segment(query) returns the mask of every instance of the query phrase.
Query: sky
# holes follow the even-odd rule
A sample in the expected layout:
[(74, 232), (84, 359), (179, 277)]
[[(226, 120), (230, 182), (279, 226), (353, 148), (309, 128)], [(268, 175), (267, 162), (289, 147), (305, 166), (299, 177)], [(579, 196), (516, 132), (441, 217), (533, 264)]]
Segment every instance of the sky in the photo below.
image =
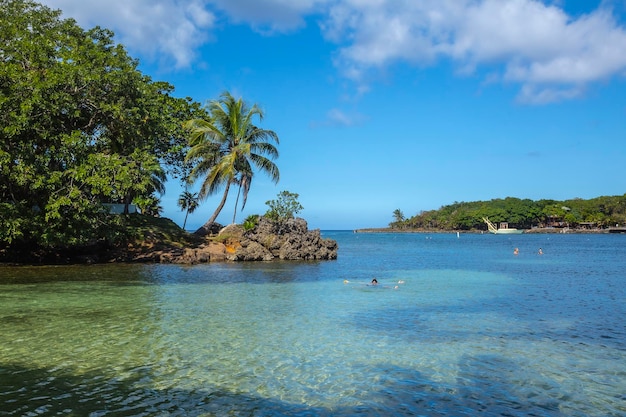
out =
[[(45, 0), (40, 3), (63, 11), (63, 17), (73, 17), (85, 30), (97, 25), (113, 30), (116, 38), (140, 64), (140, 70), (157, 81), (167, 81), (175, 87), (175, 95), (206, 103), (226, 91), (262, 108), (266, 116), (255, 124), (278, 134), (280, 182), (275, 184), (261, 172), (254, 176), (246, 207), (235, 214), (239, 224), (250, 214), (263, 214), (281, 191), (297, 193), (304, 210), (297, 215), (307, 220), (310, 229), (339, 230), (388, 226), (397, 208), (407, 217), (454, 203), (511, 197), (561, 200), (626, 194), (626, 0), (125, 0)], [(176, 204), (183, 187), (171, 180), (162, 199), (163, 215), (182, 225), (185, 215)], [(221, 193), (208, 197), (188, 219), (186, 228), (194, 230), (209, 219), (221, 199)], [(224, 225), (232, 222), (236, 193), (232, 193), (218, 221)]]

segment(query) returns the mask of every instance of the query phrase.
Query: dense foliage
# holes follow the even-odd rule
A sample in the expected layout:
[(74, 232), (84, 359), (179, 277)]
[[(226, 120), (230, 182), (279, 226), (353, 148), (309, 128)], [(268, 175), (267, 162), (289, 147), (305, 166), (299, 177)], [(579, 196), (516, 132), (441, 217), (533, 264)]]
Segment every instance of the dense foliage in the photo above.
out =
[(97, 27), (90, 30), (81, 29), (72, 19), (61, 19), (59, 12), (28, 0), (0, 0), (0, 250), (10, 246), (69, 247), (89, 243), (95, 239), (114, 238), (119, 217), (110, 216), (101, 203), (129, 203), (135, 199), (149, 211), (159, 212), (157, 193), (162, 192), (166, 175), (185, 176), (184, 155), (186, 151), (186, 138), (181, 122), (205, 114), (199, 105), (188, 99), (173, 98), (173, 86), (163, 82), (154, 82), (137, 69), (138, 63), (127, 54), (123, 46), (114, 43), (112, 32)]
[(408, 219), (403, 220), (398, 218), (399, 209), (394, 212), (395, 221), (389, 224), (394, 228), (456, 230), (487, 230), (482, 217), (488, 217), (493, 223), (507, 222), (513, 227), (528, 229), (535, 227), (578, 227), (582, 226), (603, 228), (611, 226), (626, 224), (626, 194), (622, 196), (604, 196), (587, 200), (575, 199), (563, 201), (549, 200), (541, 200), (537, 201), (509, 197), (504, 199), (495, 199), (488, 201), (466, 202), (458, 202), (444, 206), (437, 210), (424, 211)]

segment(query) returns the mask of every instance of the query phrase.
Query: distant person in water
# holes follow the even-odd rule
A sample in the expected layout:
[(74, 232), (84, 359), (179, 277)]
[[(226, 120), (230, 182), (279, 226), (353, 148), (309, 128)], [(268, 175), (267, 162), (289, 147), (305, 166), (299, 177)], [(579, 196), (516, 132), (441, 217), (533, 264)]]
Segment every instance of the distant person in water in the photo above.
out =
[(538, 253), (538, 255), (543, 255), (543, 253), (542, 248), (539, 248)]
[(378, 285), (378, 282), (376, 278), (373, 278), (371, 282), (371, 285)]
[(515, 248), (513, 253), (514, 255), (518, 255), (519, 253), (519, 249), (517, 248)]

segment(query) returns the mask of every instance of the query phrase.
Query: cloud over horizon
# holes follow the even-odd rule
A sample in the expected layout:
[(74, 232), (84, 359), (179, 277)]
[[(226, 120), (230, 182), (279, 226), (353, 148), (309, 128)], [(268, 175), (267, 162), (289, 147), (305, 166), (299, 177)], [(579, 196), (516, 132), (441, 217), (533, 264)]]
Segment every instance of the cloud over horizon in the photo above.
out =
[(198, 49), (212, 38), (219, 40), (218, 26), (221, 19), (246, 24), (264, 35), (284, 36), (316, 21), (326, 40), (336, 46), (335, 67), (364, 91), (378, 72), (395, 65), (409, 65), (417, 70), (447, 60), (454, 64), (459, 74), (477, 76), (486, 82), (519, 85), (518, 102), (540, 104), (582, 97), (590, 85), (626, 75), (626, 29), (609, 7), (600, 7), (585, 14), (571, 16), (556, 2), (543, 2), (536, 0), (216, 0), (141, 0), (129, 1), (113, 0), (105, 5), (99, 1), (45, 0), (43, 4), (64, 10), (64, 16), (73, 17), (83, 26), (90, 27), (97, 25), (111, 28), (130, 50), (138, 51), (157, 61), (164, 55), (180, 69), (193, 64)]

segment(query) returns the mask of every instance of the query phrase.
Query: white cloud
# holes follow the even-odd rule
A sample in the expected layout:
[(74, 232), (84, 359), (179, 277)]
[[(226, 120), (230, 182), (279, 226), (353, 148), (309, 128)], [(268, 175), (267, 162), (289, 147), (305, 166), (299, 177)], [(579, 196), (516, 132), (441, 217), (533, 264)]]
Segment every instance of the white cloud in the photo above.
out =
[(543, 85), (539, 87), (529, 83), (523, 84), (517, 99), (520, 103), (535, 104), (543, 104), (573, 99), (581, 97), (586, 91), (583, 85), (562, 86)]
[(124, 44), (131, 51), (138, 51), (160, 61), (173, 63), (178, 68), (190, 66), (196, 56), (195, 50), (209, 39), (209, 30), (214, 27), (215, 15), (207, 9), (203, 0), (110, 0), (106, 1), (96, 0), (39, 0), (50, 8), (63, 10), (63, 17), (73, 17), (85, 30), (98, 25), (115, 31), (117, 41)]
[(331, 0), (211, 0), (210, 3), (226, 13), (233, 21), (246, 23), (258, 30), (273, 32), (287, 32), (300, 28), (305, 25), (304, 18), (310, 14), (319, 11), (321, 6)]
[(626, 67), (626, 31), (616, 22), (609, 10), (603, 8), (575, 18), (566, 14), (561, 8), (534, 0), (345, 0), (331, 8), (323, 28), (328, 38), (346, 46), (341, 47), (337, 64), (347, 76), (359, 82), (367, 82), (366, 76), (372, 71), (399, 62), (423, 65), (431, 65), (439, 59), (452, 59), (462, 73), (470, 73), (481, 67), (486, 67), (490, 72), (489, 79), (494, 80), (494, 70), (503, 81), (521, 84), (520, 101), (539, 103), (573, 98), (583, 93), (587, 84), (624, 74)]
[(370, 75), (398, 63), (406, 63), (417, 68), (437, 64), (441, 59), (455, 62), (459, 74), (487, 73), (485, 82), (515, 83), (521, 87), (518, 101), (540, 103), (574, 98), (584, 93), (590, 84), (626, 74), (626, 28), (616, 21), (609, 8), (603, 6), (586, 14), (568, 15), (561, 6), (565, 2), (557, 0), (402, 0), (111, 0), (42, 0), (51, 7), (62, 9), (66, 16), (75, 17), (84, 28), (98, 25), (112, 29), (131, 52), (139, 52), (160, 61), (163, 56), (177, 67), (185, 67), (194, 62), (198, 48), (210, 39), (219, 16), (232, 22), (248, 24), (259, 31), (276, 34), (293, 31), (304, 26), (308, 17), (318, 18), (324, 36), (338, 47), (334, 62), (344, 76), (357, 82), (359, 88), (366, 90)]
[(313, 122), (310, 126), (314, 128), (323, 127), (349, 127), (357, 125), (362, 123), (366, 120), (365, 116), (361, 114), (356, 112), (348, 113), (342, 110), (334, 108), (327, 112), (325, 120), (318, 122)]
[(303, 27), (306, 15), (320, 11), (320, 6), (332, 0), (107, 0), (38, 0), (50, 8), (62, 10), (65, 17), (71, 17), (77, 20), (80, 25), (87, 29), (97, 25), (113, 30), (116, 34), (116, 40), (128, 47), (132, 51), (136, 51), (155, 59), (173, 61), (177, 68), (188, 67), (196, 58), (196, 50), (210, 39), (218, 19), (217, 14), (222, 13), (232, 22), (249, 24), (257, 30), (272, 33), (288, 32)]

